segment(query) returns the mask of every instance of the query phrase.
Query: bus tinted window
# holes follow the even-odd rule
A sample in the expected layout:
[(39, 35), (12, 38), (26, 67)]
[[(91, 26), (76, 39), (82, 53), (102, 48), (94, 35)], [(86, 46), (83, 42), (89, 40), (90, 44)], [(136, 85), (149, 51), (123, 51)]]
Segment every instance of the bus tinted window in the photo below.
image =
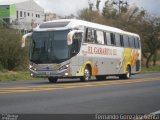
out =
[(135, 38), (133, 37), (129, 37), (130, 46), (131, 48), (135, 48), (135, 41), (134, 43), (135, 39), (134, 41)]
[(119, 47), (121, 46), (120, 35), (119, 34), (115, 34), (115, 36), (116, 46)]
[(98, 44), (104, 44), (104, 35), (102, 31), (96, 31), (97, 41)]
[(137, 38), (138, 43), (138, 47), (140, 50), (141, 44), (139, 38)]
[(128, 36), (123, 36), (124, 46), (124, 47), (128, 47), (129, 49), (130, 46), (128, 38)]
[(115, 45), (115, 34), (113, 33), (110, 34), (111, 38), (111, 45)]
[(135, 47), (137, 48), (141, 48), (139, 46), (139, 42), (138, 38), (135, 38)]
[(95, 43), (95, 30), (91, 29), (87, 29), (87, 35), (86, 39), (87, 37), (86, 42), (92, 43)]
[(110, 33), (106, 32), (105, 34), (107, 34), (105, 36), (107, 37), (105, 37), (107, 45), (109, 45), (110, 47), (111, 43), (111, 38)]
[(123, 35), (120, 35), (120, 42), (121, 46), (124, 46)]

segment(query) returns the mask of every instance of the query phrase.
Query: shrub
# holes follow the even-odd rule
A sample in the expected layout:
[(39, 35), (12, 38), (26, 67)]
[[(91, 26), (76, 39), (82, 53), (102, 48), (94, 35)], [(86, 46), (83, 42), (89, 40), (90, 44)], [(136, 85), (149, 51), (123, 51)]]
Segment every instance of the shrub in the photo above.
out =
[(27, 63), (28, 54), (27, 49), (28, 48), (22, 49), (21, 46), (21, 41), (22, 35), (15, 30), (6, 28), (0, 28), (0, 60), (1, 68), (3, 67), (4, 69), (13, 70), (19, 67), (24, 68)]

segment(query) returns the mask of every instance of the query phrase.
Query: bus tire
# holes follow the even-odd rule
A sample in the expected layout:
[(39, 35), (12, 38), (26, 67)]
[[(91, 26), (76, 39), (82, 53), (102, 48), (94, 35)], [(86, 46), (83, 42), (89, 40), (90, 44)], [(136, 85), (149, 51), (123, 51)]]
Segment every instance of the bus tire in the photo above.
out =
[(81, 78), (80, 76), (80, 81), (85, 82), (90, 80), (91, 76), (91, 70), (89, 66), (90, 65), (87, 65), (84, 70), (84, 74)]
[(56, 83), (58, 79), (57, 77), (48, 77), (49, 82), (52, 83)]
[(104, 75), (99, 75), (95, 77), (97, 78), (95, 79), (100, 80), (106, 80), (106, 76)]
[(126, 75), (122, 74), (124, 75), (119, 75), (119, 79), (124, 79), (125, 77), (124, 76)]
[(131, 77), (131, 68), (128, 64), (126, 74), (120, 75), (119, 74), (119, 79), (130, 79)]
[(131, 68), (128, 64), (126, 74), (122, 75), (119, 76), (119, 79), (130, 79), (131, 75)]
[(131, 75), (131, 67), (129, 66), (127, 66), (127, 70), (125, 75), (125, 79), (130, 79)]

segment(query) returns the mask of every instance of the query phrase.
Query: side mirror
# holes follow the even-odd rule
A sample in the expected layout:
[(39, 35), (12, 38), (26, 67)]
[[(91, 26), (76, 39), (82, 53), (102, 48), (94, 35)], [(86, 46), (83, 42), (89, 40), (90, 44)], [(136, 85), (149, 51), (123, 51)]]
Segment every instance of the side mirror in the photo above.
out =
[(21, 46), (22, 48), (25, 47), (25, 43), (26, 39), (32, 35), (32, 33), (28, 33), (22, 36), (22, 41)]
[(73, 42), (73, 37), (76, 32), (77, 31), (72, 31), (68, 33), (67, 37), (67, 41), (68, 45), (71, 45)]
[(83, 31), (81, 30), (74, 30), (70, 32), (69, 32), (67, 36), (67, 41), (68, 45), (71, 45), (72, 44), (74, 39), (74, 35), (77, 33), (83, 33)]

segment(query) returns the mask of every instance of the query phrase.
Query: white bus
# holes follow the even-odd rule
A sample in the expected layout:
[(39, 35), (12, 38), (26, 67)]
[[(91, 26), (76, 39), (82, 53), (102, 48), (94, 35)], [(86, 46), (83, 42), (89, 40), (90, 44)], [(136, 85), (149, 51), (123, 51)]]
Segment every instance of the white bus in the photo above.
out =
[(122, 79), (129, 79), (133, 75), (141, 71), (141, 44), (139, 35), (121, 30), (121, 29), (116, 28), (102, 25), (85, 21), (73, 19), (63, 19), (61, 20), (56, 20), (42, 23), (38, 27), (34, 29), (34, 31), (23, 36), (22, 41), (22, 47), (24, 47), (26, 38), (30, 37), (30, 53), (29, 58), (30, 62), (29, 69), (31, 72), (31, 76), (40, 77), (47, 77), (50, 83), (57, 82), (58, 78), (80, 78), (81, 81), (87, 81), (92, 77), (90, 76), (95, 76), (99, 80), (104, 80), (108, 76), (118, 76)]

